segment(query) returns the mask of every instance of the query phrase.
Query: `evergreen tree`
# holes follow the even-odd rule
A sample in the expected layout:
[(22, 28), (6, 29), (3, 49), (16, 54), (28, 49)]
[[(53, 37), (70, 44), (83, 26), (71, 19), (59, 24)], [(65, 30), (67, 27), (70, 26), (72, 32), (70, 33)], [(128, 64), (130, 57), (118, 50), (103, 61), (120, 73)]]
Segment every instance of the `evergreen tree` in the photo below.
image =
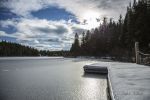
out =
[(80, 52), (80, 50), (79, 37), (77, 33), (76, 32), (75, 37), (74, 43), (73, 43), (70, 51), (73, 55), (74, 56), (79, 56)]

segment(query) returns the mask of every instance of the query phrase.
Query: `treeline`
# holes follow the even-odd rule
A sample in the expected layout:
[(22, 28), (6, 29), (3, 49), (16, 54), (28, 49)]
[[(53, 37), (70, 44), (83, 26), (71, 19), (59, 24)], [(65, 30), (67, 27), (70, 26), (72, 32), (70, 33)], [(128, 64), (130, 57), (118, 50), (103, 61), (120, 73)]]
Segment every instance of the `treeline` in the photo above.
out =
[(3, 41), (1, 42), (0, 43), (0, 56), (38, 56), (39, 54), (38, 50), (35, 49), (27, 46), (24, 46), (20, 44), (14, 43)]
[(4, 41), (1, 41), (0, 44), (0, 56), (66, 56), (68, 55), (68, 51), (54, 51), (38, 50), (34, 48), (27, 46), (22, 45), (17, 43), (13, 43)]
[(78, 33), (75, 34), (75, 39), (70, 50), (71, 54), (74, 56), (91, 56), (106, 57), (110, 57), (119, 60), (133, 61), (132, 60), (135, 54), (134, 51), (134, 46), (135, 42), (139, 42), (141, 52), (142, 51), (148, 53), (150, 53), (150, 1), (146, 0), (139, 0), (138, 2), (135, 0), (134, 1), (131, 5), (131, 2), (127, 8), (127, 10), (124, 20), (121, 14), (117, 22), (115, 21), (111, 18), (109, 20), (105, 17), (99, 27), (82, 33), (82, 37), (80, 41), (79, 38)]
[(39, 53), (41, 56), (62, 56), (66, 57), (69, 56), (69, 51), (62, 51), (64, 50), (60, 51), (54, 51), (44, 50), (40, 50)]

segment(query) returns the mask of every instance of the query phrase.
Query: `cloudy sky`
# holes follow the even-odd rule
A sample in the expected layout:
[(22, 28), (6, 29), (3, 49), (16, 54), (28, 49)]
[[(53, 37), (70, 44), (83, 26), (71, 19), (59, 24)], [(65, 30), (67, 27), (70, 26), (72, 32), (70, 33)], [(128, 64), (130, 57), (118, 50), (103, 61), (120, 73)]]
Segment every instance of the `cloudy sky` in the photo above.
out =
[[(81, 33), (86, 30), (94, 28), (99, 26), (101, 19), (105, 16), (108, 18), (112, 18), (116, 20), (120, 14), (125, 14), (127, 5), (128, 5), (131, 0), (0, 0), (0, 40), (5, 40), (15, 42), (34, 47), (39, 49), (50, 50), (67, 50), (70, 48), (71, 44), (73, 41), (74, 35), (76, 32)], [(100, 19), (100, 21), (98, 20), (96, 19)]]

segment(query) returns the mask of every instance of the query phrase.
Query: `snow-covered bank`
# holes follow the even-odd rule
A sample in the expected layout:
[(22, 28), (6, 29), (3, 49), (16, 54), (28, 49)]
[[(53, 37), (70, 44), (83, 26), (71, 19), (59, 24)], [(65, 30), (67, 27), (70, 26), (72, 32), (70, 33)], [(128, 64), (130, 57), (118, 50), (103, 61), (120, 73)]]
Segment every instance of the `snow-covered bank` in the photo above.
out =
[(148, 66), (140, 65), (133, 63), (129, 63), (111, 62), (101, 62), (94, 65), (99, 66), (107, 66), (108, 70), (108, 78), (111, 90), (111, 93), (113, 100), (149, 100), (150, 98), (150, 77), (149, 79), (150, 73), (150, 67)]
[(113, 62), (109, 64), (111, 66), (109, 71), (110, 75), (110, 79), (111, 81), (114, 94), (116, 100), (149, 100), (150, 98), (150, 67), (148, 66), (140, 65), (132, 63), (113, 63)]

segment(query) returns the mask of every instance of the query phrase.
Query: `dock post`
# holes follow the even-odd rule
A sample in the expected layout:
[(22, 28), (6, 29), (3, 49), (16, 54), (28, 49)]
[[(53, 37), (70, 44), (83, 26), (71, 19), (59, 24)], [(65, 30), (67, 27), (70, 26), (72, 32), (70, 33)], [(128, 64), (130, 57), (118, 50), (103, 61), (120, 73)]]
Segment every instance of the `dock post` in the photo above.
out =
[(135, 50), (136, 62), (138, 64), (140, 64), (140, 60), (139, 49), (139, 43), (137, 42), (135, 42)]

